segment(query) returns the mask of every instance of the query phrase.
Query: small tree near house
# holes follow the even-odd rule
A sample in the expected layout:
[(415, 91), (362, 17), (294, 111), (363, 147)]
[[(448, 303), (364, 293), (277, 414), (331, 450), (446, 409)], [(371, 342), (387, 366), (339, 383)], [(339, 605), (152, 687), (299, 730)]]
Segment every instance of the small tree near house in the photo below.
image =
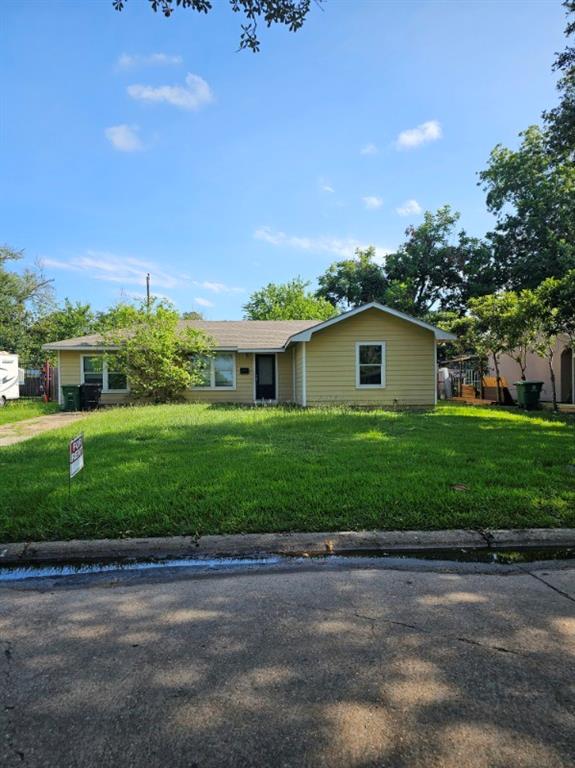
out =
[(504, 321), (507, 352), (518, 364), (521, 372), (520, 376), (522, 381), (526, 381), (527, 356), (532, 350), (536, 342), (537, 332), (537, 324), (535, 320), (538, 310), (538, 300), (536, 295), (532, 290), (526, 289), (517, 293), (510, 291), (506, 293), (508, 304), (507, 311)]
[(499, 368), (499, 358), (501, 354), (509, 352), (510, 348), (513, 324), (515, 319), (517, 296), (506, 292), (474, 298), (469, 301), (469, 314), (467, 320), (467, 330), (470, 346), (476, 350), (480, 357), (491, 358), (496, 375), (497, 393), (497, 402), (502, 403), (501, 378)]
[(553, 410), (558, 411), (555, 373), (553, 364), (556, 343), (559, 335), (564, 334), (570, 339), (571, 348), (575, 348), (575, 270), (570, 270), (562, 279), (550, 278), (543, 281), (534, 293), (537, 301), (537, 309), (535, 317), (537, 331), (532, 351), (546, 359), (548, 364), (552, 390)]
[(142, 305), (129, 327), (104, 333), (105, 341), (118, 349), (109, 355), (114, 357), (114, 368), (127, 374), (131, 394), (136, 398), (156, 403), (181, 400), (187, 388), (202, 383), (206, 359), (212, 354), (213, 343), (205, 333), (181, 323), (178, 313), (170, 304), (153, 300), (150, 306)]

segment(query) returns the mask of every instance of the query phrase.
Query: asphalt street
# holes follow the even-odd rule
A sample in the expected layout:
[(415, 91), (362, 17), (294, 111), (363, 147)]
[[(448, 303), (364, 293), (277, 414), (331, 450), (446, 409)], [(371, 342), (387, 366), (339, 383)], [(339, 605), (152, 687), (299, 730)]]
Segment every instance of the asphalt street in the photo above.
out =
[(389, 563), (369, 560), (332, 565), (312, 562), (217, 573), (191, 573), (186, 570), (52, 578), (0, 584), (0, 730), (0, 763), (3, 768), (18, 766), (98, 768), (116, 766), (204, 768), (234, 766), (459, 768), (557, 768), (575, 765), (575, 564), (533, 565), (511, 570), (453, 564), (391, 567)]

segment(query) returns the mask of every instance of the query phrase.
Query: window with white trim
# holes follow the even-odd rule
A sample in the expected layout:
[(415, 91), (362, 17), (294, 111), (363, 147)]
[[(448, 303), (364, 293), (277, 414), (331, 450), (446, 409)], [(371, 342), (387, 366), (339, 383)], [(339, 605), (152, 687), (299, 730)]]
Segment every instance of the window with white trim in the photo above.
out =
[(356, 386), (359, 388), (378, 388), (385, 387), (385, 367), (386, 347), (385, 342), (373, 342), (356, 342)]
[(236, 385), (236, 374), (235, 357), (234, 353), (219, 352), (210, 357), (205, 357), (199, 371), (202, 377), (202, 382), (198, 384), (193, 388), (218, 389), (235, 389)]
[(82, 382), (88, 384), (95, 384), (101, 387), (103, 392), (124, 392), (128, 390), (126, 373), (118, 370), (119, 365), (115, 364), (115, 356), (111, 355), (106, 357), (99, 355), (92, 356), (84, 355), (82, 358)]

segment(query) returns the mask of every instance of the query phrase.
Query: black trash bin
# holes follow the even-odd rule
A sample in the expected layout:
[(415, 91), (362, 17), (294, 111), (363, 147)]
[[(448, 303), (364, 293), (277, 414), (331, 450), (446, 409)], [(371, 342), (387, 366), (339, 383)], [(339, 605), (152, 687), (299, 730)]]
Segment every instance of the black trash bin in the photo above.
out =
[(81, 410), (93, 410), (97, 408), (99, 404), (101, 393), (101, 387), (96, 384), (88, 384), (86, 383), (79, 386), (80, 394), (80, 406)]

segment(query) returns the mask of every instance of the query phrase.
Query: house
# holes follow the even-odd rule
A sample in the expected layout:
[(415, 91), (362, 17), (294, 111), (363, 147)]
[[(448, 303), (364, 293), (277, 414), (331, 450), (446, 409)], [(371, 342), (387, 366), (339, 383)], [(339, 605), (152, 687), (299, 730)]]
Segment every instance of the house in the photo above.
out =
[[(554, 346), (553, 368), (555, 376), (557, 398), (560, 403), (575, 403), (575, 354), (567, 336), (559, 336)], [(531, 380), (542, 381), (541, 401), (552, 401), (552, 387), (548, 360), (530, 352), (527, 356), (526, 379)], [(516, 399), (516, 391), (515, 382), (521, 379), (521, 370), (519, 364), (509, 354), (502, 354), (499, 359), (499, 366), (500, 376), (507, 380), (511, 396)]]
[[(329, 404), (427, 406), (436, 403), (436, 343), (456, 338), (451, 334), (391, 308), (372, 302), (322, 322), (315, 320), (269, 321), (182, 321), (205, 332), (214, 340), (215, 352), (203, 383), (189, 390), (186, 397), (191, 401), (217, 403), (292, 402), (304, 406)], [(57, 352), (61, 385), (78, 385), (84, 382), (101, 384), (103, 404), (121, 403), (130, 400), (129, 383), (121, 372), (113, 370), (113, 362), (101, 358), (105, 349), (101, 335), (92, 335), (46, 344), (45, 349)]]

